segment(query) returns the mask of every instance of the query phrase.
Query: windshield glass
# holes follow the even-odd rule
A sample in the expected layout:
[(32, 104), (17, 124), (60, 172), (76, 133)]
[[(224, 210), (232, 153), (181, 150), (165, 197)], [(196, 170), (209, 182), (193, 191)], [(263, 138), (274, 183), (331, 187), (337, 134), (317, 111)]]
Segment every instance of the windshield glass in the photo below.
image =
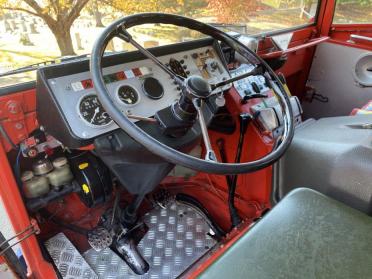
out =
[[(140, 0), (110, 0), (104, 1), (90, 0), (0, 0), (0, 74), (32, 64), (55, 59), (59, 57), (82, 55), (90, 53), (94, 42), (98, 34), (111, 22), (126, 15), (143, 12), (161, 12), (172, 13), (191, 17), (204, 22), (213, 24), (225, 31), (232, 31), (250, 35), (298, 26), (314, 22), (314, 18), (317, 8), (317, 0)], [(197, 39), (201, 37), (197, 32), (162, 24), (144, 25), (131, 28), (130, 32), (139, 43), (146, 47), (151, 47)], [(0, 78), (0, 86), (31, 80), (35, 78), (35, 72), (29, 72)], [(128, 51), (134, 49), (122, 41), (114, 39), (109, 45), (107, 51)]]

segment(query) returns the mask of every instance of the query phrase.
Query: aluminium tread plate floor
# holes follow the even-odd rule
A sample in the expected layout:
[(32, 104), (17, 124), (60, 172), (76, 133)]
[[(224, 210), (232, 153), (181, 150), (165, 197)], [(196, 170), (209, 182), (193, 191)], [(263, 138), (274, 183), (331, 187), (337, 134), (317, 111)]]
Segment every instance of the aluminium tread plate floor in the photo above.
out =
[[(137, 247), (150, 265), (150, 270), (145, 274), (141, 276), (134, 274), (123, 260), (118, 257), (113, 251), (108, 248), (102, 251), (98, 252), (93, 249), (86, 251), (82, 256), (84, 260), (94, 272), (98, 278), (107, 279), (111, 279), (126, 278), (130, 279), (143, 278), (159, 279), (176, 278), (214, 246), (216, 242), (209, 234), (210, 228), (200, 214), (192, 208), (180, 203), (172, 202), (166, 208), (156, 207), (144, 216), (144, 221), (150, 229), (148, 231)], [(55, 255), (62, 256), (63, 253), (56, 251), (58, 247), (54, 247), (50, 244), (47, 245), (48, 251), (54, 251), (54, 261), (61, 261)], [(86, 278), (84, 277), (72, 277), (75, 278)], [(54, 241), (48, 240), (49, 243)]]

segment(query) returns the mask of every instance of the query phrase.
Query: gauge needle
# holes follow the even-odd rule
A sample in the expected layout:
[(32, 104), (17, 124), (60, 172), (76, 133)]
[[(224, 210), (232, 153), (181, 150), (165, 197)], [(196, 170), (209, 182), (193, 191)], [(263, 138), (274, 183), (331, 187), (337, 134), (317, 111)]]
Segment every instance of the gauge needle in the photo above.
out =
[(93, 122), (96, 116), (99, 112), (100, 108), (98, 107), (97, 106), (94, 112), (94, 114), (90, 122), (90, 123), (94, 123)]

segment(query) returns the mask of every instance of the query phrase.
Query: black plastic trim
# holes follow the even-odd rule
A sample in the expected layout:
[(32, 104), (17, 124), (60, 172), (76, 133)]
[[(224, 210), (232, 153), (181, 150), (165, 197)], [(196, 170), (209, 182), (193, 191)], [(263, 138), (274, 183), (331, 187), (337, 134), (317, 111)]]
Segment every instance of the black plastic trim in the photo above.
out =
[[(89, 65), (90, 57), (75, 61), (63, 62), (59, 64), (45, 66), (40, 68), (38, 71), (43, 73), (43, 78), (48, 79), (89, 71), (90, 71)], [(209, 46), (213, 44), (213, 38), (205, 38), (201, 39), (187, 42), (183, 42), (179, 43), (151, 48), (147, 49), (156, 56), (162, 56), (183, 51), (195, 49), (202, 47)], [(102, 61), (102, 67), (108, 67), (120, 64), (125, 63), (147, 59), (141, 52), (137, 51), (131, 51), (129, 52), (123, 52), (112, 54), (105, 54)]]
[(18, 93), (20, 92), (29, 90), (37, 88), (36, 87), (36, 81), (30, 81), (32, 82), (28, 82), (17, 84), (4, 87), (0, 87), (0, 96), (5, 96), (14, 93)]

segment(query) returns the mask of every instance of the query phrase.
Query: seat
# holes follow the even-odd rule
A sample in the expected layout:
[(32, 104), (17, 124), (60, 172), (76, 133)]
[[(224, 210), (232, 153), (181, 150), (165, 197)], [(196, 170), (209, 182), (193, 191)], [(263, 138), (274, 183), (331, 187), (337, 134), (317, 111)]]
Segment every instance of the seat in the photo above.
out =
[(372, 278), (372, 218), (363, 213), (351, 208), (316, 191), (304, 188), (299, 188), (292, 191), (261, 220), (257, 223), (242, 237), (200, 275), (200, 278), (287, 278)]

